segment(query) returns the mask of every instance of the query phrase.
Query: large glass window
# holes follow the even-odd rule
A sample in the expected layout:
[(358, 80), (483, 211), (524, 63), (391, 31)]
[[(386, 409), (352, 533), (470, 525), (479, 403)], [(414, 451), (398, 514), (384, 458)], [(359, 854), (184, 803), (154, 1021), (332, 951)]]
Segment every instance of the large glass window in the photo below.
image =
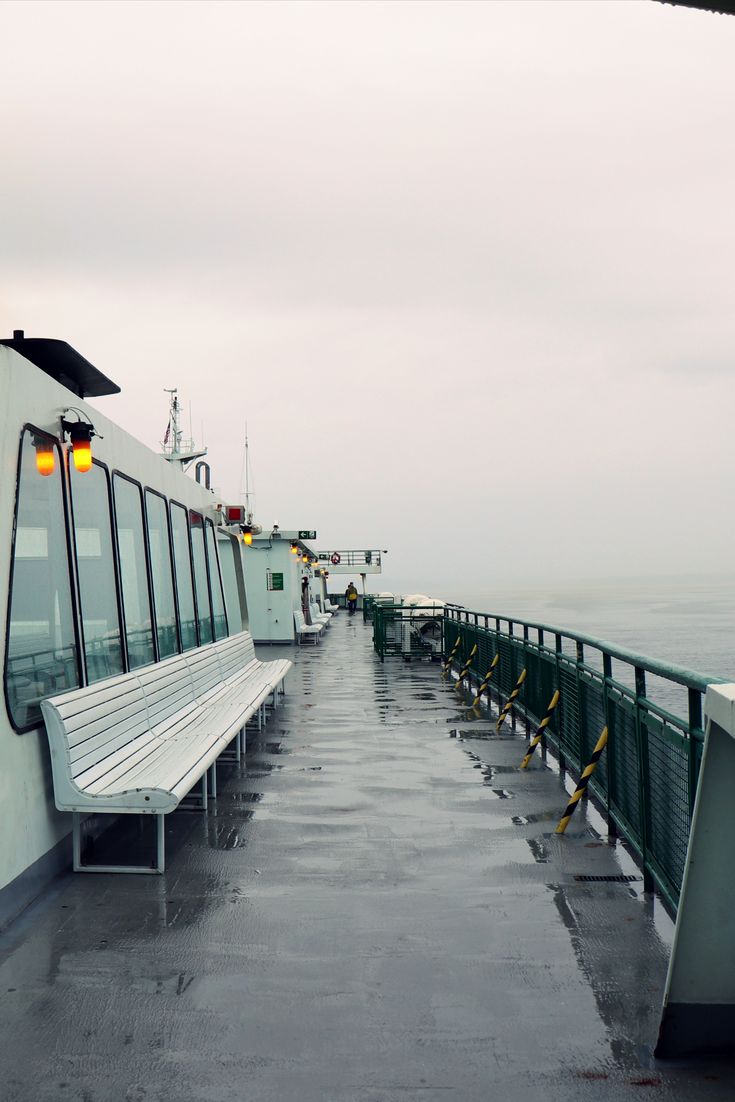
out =
[(213, 642), (213, 633), (212, 618), (207, 575), (204, 528), (204, 520), (200, 513), (191, 511), (190, 518), (191, 541), (197, 604), (200, 639), (201, 644)]
[[(41, 698), (80, 685), (79, 664), (73, 617), (62, 488), (62, 468), (60, 452), (54, 441), (41, 434), (25, 430), (21, 446), (15, 533), (13, 551), (5, 673), (6, 694), (11, 717), (16, 727), (26, 729), (41, 722), (39, 703)], [(39, 471), (50, 469), (45, 475)]]
[(206, 524), (206, 541), (212, 602), (214, 617), (214, 634), (216, 640), (228, 636), (227, 620), (221, 579), (217, 555), (216, 541), (213, 523), (207, 519)]
[(168, 514), (165, 499), (148, 489), (145, 494), (145, 500), (154, 601), (156, 631), (158, 642), (159, 655), (161, 660), (179, 652), (171, 552), (170, 547)]
[(183, 506), (171, 503), (171, 518), (175, 571), (179, 610), (182, 650), (197, 648), (198, 642), (188, 524), (187, 513)]
[(89, 472), (79, 473), (72, 463), (70, 470), (72, 493), (75, 544), (82, 622), (84, 651), (86, 660), (88, 682), (92, 682), (121, 673), (123, 668), (120, 625), (114, 566), (110, 512), (108, 477), (105, 468), (94, 462)]
[(142, 491), (139, 485), (116, 473), (113, 478), (121, 586), (129, 669), (133, 669), (153, 662), (155, 658), (150, 597), (148, 582), (143, 521)]
[(232, 537), (225, 535), (220, 535), (217, 540), (221, 566), (226, 608), (230, 634), (235, 634), (244, 630), (244, 624), (238, 583), (236, 557), (240, 555), (239, 545)]

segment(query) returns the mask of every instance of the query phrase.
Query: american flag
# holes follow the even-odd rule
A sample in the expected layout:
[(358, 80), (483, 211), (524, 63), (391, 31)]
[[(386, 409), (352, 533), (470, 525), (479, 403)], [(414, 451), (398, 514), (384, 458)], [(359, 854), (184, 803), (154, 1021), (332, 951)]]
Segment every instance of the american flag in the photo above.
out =
[(170, 435), (171, 428), (171, 424), (170, 420), (169, 420), (163, 441), (164, 447), (168, 443)]

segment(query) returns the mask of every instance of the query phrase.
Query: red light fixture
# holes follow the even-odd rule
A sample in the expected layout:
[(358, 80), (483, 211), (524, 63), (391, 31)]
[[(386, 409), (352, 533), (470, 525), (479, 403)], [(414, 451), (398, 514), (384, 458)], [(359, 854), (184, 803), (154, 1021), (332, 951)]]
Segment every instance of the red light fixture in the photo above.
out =
[(54, 473), (55, 467), (55, 450), (53, 442), (47, 438), (40, 436), (34, 436), (33, 441), (36, 452), (36, 465), (38, 473), (44, 477), (46, 477)]
[(79, 418), (75, 421), (70, 421), (65, 417), (61, 422), (63, 431), (68, 436), (71, 443), (73, 460), (75, 468), (79, 473), (86, 473), (92, 468), (92, 455), (91, 440), (94, 435), (98, 435), (91, 423), (83, 420), (79, 411), (73, 408), (65, 413), (74, 412)]

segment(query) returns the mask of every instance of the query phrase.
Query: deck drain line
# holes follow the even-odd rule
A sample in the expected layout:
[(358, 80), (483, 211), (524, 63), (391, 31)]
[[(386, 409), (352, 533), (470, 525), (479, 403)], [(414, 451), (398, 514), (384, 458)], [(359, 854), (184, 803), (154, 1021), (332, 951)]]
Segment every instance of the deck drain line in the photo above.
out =
[(643, 877), (635, 875), (620, 874), (618, 875), (575, 875), (574, 880), (578, 882), (616, 882), (629, 883), (643, 880)]

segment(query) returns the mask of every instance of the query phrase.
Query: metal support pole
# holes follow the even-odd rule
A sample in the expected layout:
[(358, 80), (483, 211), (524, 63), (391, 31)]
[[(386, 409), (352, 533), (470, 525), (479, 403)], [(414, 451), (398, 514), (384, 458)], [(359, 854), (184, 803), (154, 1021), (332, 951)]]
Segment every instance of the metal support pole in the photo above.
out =
[(527, 670), (524, 668), (521, 672), (514, 688), (511, 694), (501, 712), (497, 721), (496, 728), (496, 732), (499, 732), (508, 714), (511, 712), (512, 706), (519, 694), (526, 677)]
[(573, 814), (580, 800), (586, 791), (590, 779), (595, 770), (600, 757), (607, 743), (608, 735), (608, 730), (606, 726), (600, 735), (589, 762), (585, 768), (575, 791), (572, 796), (556, 829), (555, 833), (560, 834), (564, 833)]
[(543, 741), (545, 729), (548, 725), (557, 706), (560, 698), (560, 693), (557, 689), (553, 695), (549, 705), (530, 744), (527, 752), (520, 766), (521, 769), (527, 769), (532, 756), (537, 745)]
[(162, 874), (165, 870), (165, 817), (162, 813), (156, 816), (157, 824), (156, 865), (156, 871)]

